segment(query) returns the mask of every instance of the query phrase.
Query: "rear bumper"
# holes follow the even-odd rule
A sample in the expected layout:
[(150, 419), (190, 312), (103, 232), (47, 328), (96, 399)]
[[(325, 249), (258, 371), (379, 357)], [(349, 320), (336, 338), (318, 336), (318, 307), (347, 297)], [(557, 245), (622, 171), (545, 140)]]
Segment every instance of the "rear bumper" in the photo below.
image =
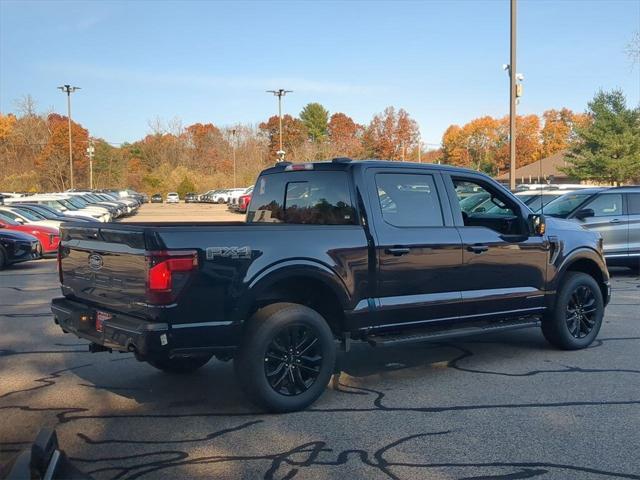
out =
[[(229, 354), (235, 351), (240, 325), (229, 322), (211, 322), (205, 325), (196, 323), (173, 325), (161, 322), (154, 322), (70, 300), (65, 297), (52, 299), (51, 310), (57, 323), (65, 333), (71, 333), (105, 348), (125, 352), (133, 352), (140, 361), (151, 358), (206, 354)], [(96, 315), (98, 310), (112, 316), (103, 322), (101, 331), (96, 330)]]

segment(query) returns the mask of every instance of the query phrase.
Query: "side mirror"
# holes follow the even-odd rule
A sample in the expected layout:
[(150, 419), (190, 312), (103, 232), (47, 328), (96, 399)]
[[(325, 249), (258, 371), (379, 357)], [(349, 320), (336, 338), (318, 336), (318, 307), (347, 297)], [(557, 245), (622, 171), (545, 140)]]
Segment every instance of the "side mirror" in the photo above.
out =
[(24, 223), (24, 222), (22, 218), (16, 217), (14, 220), (21, 225), (25, 224)]
[(532, 236), (543, 236), (546, 231), (546, 226), (545, 217), (541, 214), (529, 214), (528, 220), (530, 232)]
[(595, 213), (593, 209), (587, 208), (586, 209), (582, 209), (577, 212), (574, 216), (574, 217), (579, 219), (582, 220), (586, 218), (594, 217)]

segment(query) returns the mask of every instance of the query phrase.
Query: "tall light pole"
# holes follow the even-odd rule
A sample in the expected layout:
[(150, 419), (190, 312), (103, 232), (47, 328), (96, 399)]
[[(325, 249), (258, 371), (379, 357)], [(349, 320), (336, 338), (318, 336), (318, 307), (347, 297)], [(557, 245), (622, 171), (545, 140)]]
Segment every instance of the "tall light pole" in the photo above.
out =
[(232, 136), (233, 140), (232, 148), (233, 162), (233, 187), (236, 188), (236, 155), (237, 129), (233, 128), (231, 131)]
[(282, 97), (289, 93), (294, 92), (290, 90), (278, 89), (280, 90), (268, 90), (267, 93), (271, 93), (278, 97), (278, 104), (279, 126), (279, 152), (278, 150), (279, 161), (283, 161), (285, 153), (283, 149), (283, 140), (282, 117), (282, 107), (281, 105), (282, 101)]
[(90, 138), (89, 145), (87, 148), (87, 154), (89, 158), (89, 173), (90, 185), (90, 189), (93, 190), (93, 160), (95, 152), (94, 142)]
[(510, 160), (509, 183), (511, 191), (515, 190), (516, 182), (516, 100), (517, 96), (516, 89), (516, 25), (516, 0), (510, 0), (510, 63), (509, 67), (510, 87), (510, 119), (509, 130), (510, 152)]
[(70, 179), (70, 188), (73, 189), (74, 187), (73, 163), (72, 146), (71, 119), (71, 93), (75, 92), (75, 91), (80, 89), (80, 87), (72, 86), (66, 84), (57, 88), (67, 94), (68, 118), (68, 131), (69, 153)]

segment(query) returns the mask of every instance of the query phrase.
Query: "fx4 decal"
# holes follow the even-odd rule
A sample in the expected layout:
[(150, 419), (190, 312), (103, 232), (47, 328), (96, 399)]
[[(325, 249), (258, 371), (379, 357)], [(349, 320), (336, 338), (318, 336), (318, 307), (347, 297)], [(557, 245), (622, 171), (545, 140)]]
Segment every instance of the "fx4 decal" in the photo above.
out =
[(207, 260), (212, 260), (217, 257), (228, 258), (251, 258), (251, 248), (248, 246), (239, 247), (237, 246), (232, 246), (228, 247), (206, 247), (206, 256)]

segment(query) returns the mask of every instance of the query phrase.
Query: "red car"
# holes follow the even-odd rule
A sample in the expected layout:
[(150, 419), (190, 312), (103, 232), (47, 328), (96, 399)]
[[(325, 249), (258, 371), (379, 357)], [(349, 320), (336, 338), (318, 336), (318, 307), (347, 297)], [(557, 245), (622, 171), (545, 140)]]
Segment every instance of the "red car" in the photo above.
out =
[(4, 217), (0, 218), (0, 219), (0, 227), (6, 228), (8, 230), (18, 231), (35, 236), (40, 242), (42, 246), (42, 253), (46, 256), (56, 256), (60, 238), (58, 229), (50, 227), (28, 224), (20, 224), (14, 221)]
[(245, 213), (246, 213), (247, 210), (251, 200), (251, 194), (246, 194), (248, 195), (243, 195), (239, 197), (238, 202), (238, 212)]

